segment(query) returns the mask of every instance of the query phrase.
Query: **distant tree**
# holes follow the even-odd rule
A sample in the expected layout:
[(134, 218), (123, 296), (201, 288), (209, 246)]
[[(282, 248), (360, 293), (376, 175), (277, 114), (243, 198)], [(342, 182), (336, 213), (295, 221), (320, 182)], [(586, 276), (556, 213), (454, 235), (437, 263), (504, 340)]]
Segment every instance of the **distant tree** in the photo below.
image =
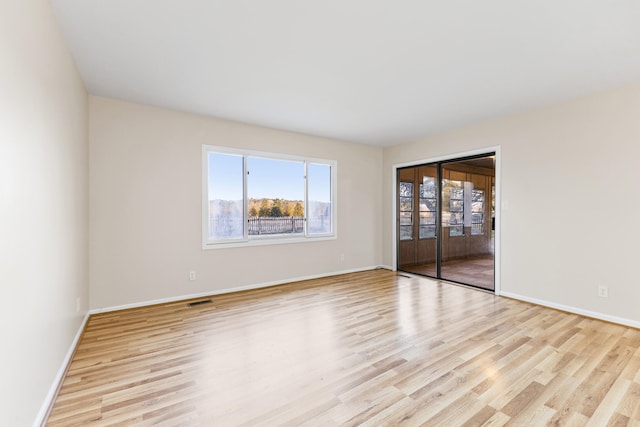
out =
[(304, 216), (304, 210), (302, 204), (299, 202), (297, 202), (294, 207), (293, 212), (293, 216), (300, 217)]
[(249, 211), (249, 215), (250, 217), (254, 217), (258, 216), (258, 212), (255, 207), (251, 207), (251, 209)]
[(270, 204), (268, 199), (263, 198), (261, 202), (259, 212), (258, 210), (258, 215), (261, 217), (266, 217), (270, 216), (271, 212)]
[(270, 215), (272, 217), (282, 217), (283, 215), (281, 208), (276, 204), (271, 208)]
[(291, 216), (291, 212), (290, 203), (287, 201), (286, 200), (283, 204), (282, 211), (283, 216), (287, 217)]

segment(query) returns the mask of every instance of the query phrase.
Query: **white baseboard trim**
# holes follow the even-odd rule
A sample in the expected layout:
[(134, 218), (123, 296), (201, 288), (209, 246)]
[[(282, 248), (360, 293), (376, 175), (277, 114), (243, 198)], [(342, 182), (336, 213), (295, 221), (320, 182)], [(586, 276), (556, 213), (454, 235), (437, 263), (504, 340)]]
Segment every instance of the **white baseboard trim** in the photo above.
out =
[(583, 309), (529, 297), (505, 291), (501, 291), (500, 296), (506, 297), (543, 306), (592, 318), (622, 325), (640, 329), (640, 321), (637, 321)]
[(275, 281), (255, 284), (218, 290), (213, 290), (200, 293), (188, 294), (165, 298), (128, 304), (94, 309), (90, 310), (88, 314), (95, 314), (148, 306), (152, 305), (176, 302), (186, 300), (236, 292), (263, 288), (280, 285), (293, 282), (328, 277), (338, 275), (371, 270), (375, 269), (379, 266), (367, 266), (367, 267), (345, 270), (306, 276), (291, 278)]
[(379, 265), (378, 268), (380, 268), (392, 271), (396, 271), (394, 267), (386, 265)]
[(79, 340), (83, 332), (90, 315), (88, 311), (84, 317), (68, 350), (53, 381), (51, 386), (39, 411), (33, 424), (34, 427), (41, 427), (44, 423), (47, 415), (49, 411), (68, 366), (74, 353)]

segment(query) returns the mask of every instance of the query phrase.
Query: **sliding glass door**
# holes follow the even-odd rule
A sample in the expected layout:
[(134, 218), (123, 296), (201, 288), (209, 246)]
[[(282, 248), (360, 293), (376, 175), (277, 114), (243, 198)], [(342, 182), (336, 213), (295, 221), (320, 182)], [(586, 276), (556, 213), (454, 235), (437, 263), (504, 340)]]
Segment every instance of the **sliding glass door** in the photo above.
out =
[(397, 181), (398, 255), (397, 265), (399, 270), (474, 286), (494, 290), (494, 241), (493, 218), (495, 169), (493, 154), (480, 157), (475, 157), (398, 169)]
[(408, 168), (399, 170), (398, 176), (399, 210), (398, 214), (399, 222), (398, 244), (399, 250), (399, 265), (406, 267), (417, 273), (432, 277), (436, 277), (437, 240), (436, 236), (437, 228), (437, 172), (434, 166), (425, 165), (420, 167)]

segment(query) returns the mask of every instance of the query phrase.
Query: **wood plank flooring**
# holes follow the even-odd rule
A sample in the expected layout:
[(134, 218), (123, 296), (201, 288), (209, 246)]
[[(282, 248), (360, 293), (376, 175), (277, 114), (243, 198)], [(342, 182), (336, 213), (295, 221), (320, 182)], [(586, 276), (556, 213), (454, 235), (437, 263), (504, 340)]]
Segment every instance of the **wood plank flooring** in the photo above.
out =
[(232, 426), (535, 426), (540, 425), (601, 426), (640, 426), (640, 331), (426, 279), (402, 277), (385, 270), (375, 270), (214, 297), (212, 303), (191, 307), (182, 302), (91, 316), (50, 414), (47, 426), (101, 425)]

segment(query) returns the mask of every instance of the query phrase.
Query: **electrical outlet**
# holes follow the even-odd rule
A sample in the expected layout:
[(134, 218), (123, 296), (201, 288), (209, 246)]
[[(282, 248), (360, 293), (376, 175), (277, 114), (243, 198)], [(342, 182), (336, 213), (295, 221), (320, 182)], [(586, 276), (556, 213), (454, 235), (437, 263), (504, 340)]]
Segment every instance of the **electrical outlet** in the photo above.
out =
[(340, 255), (340, 261), (344, 261), (345, 259), (345, 255), (346, 254), (342, 253)]
[(607, 298), (608, 296), (608, 287), (604, 286), (598, 286), (598, 296), (603, 298)]
[(190, 271), (189, 274), (189, 280), (191, 281), (195, 281), (196, 279), (196, 271)]
[(80, 297), (77, 297), (76, 302), (76, 312), (79, 313), (80, 311)]

